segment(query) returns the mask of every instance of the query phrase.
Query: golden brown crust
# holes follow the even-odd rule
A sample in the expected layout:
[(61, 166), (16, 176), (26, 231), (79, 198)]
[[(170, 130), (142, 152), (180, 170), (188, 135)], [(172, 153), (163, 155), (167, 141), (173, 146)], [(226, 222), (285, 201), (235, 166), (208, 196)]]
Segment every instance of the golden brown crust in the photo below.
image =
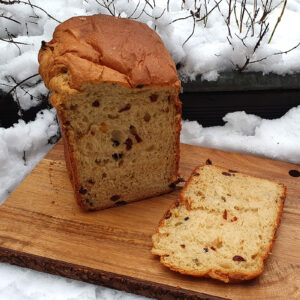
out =
[(39, 71), (48, 89), (53, 90), (54, 86), (51, 85), (51, 79), (58, 75), (67, 73), (70, 87), (71, 88), (79, 91), (86, 82), (113, 82), (130, 87), (138, 87), (143, 85), (154, 86), (172, 86), (179, 91), (180, 85), (173, 60), (168, 52), (159, 36), (145, 24), (136, 21), (104, 15), (95, 15), (91, 16), (74, 17), (59, 25), (55, 30), (52, 41), (42, 44), (39, 54), (39, 60), (40, 66)]
[[(199, 272), (187, 271), (167, 263), (164, 259), (165, 255), (160, 255), (160, 262), (164, 265), (172, 270), (180, 273), (185, 275), (189, 275), (197, 277), (203, 277), (216, 279), (222, 281), (226, 283), (238, 283), (245, 280), (250, 280), (258, 276), (263, 272), (264, 268), (264, 262), (269, 256), (274, 245), (276, 239), (275, 235), (277, 230), (280, 226), (284, 203), (286, 198), (286, 186), (280, 183), (277, 183), (282, 186), (283, 190), (280, 199), (281, 200), (276, 222), (276, 226), (274, 226), (272, 243), (270, 244), (269, 248), (266, 253), (266, 255), (261, 258), (261, 268), (255, 273), (230, 272), (224, 272), (220, 270), (214, 269), (209, 270), (206, 272)], [(185, 205), (188, 210), (192, 209), (191, 208), (188, 200), (183, 197), (183, 194), (192, 180), (194, 175), (200, 167), (205, 166), (203, 165), (196, 167), (191, 174), (180, 194), (179, 199), (175, 201), (165, 213), (159, 222), (159, 223), (155, 233), (159, 233), (159, 227), (163, 226), (166, 218), (174, 207), (178, 207), (180, 205)], [(226, 171), (229, 172), (229, 170), (219, 166), (213, 166)], [(154, 248), (154, 241), (152, 235), (152, 243)], [(238, 173), (245, 175), (248, 175), (239, 171)], [(153, 250), (152, 248), (152, 254), (157, 255)], [(252, 177), (258, 178), (260, 177), (253, 176)]]
[[(77, 167), (74, 148), (70, 142), (70, 131), (68, 127), (67, 120), (65, 116), (64, 110), (62, 110), (59, 106), (57, 109), (58, 118), (60, 125), (63, 140), (64, 144), (64, 153), (66, 164), (67, 170), (73, 189), (75, 198), (79, 206), (85, 210), (88, 210), (89, 208), (83, 200), (82, 202), (82, 196), (79, 192), (80, 187)], [(51, 97), (52, 98), (56, 96), (55, 94), (52, 94)]]
[(260, 275), (263, 271), (263, 263), (262, 261), (261, 268), (257, 273), (254, 273), (248, 274), (237, 272), (224, 272), (220, 270), (216, 269), (211, 269), (206, 272), (199, 272), (187, 271), (183, 269), (174, 266), (165, 262), (164, 259), (164, 255), (160, 257), (160, 262), (164, 265), (172, 270), (180, 273), (184, 275), (188, 275), (196, 277), (202, 277), (216, 279), (222, 281), (226, 283), (238, 283), (245, 280), (250, 280)]
[(175, 124), (177, 132), (176, 145), (176, 179), (175, 179), (176, 181), (179, 177), (179, 170), (180, 152), (180, 136), (181, 128), (182, 104), (179, 98), (177, 97), (176, 96), (174, 103), (176, 107), (176, 113), (175, 120), (176, 124)]

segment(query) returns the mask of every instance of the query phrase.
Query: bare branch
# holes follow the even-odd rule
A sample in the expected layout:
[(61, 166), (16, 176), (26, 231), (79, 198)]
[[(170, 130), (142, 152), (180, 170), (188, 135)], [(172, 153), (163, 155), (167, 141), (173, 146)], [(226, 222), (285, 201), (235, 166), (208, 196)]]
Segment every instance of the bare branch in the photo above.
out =
[(54, 20), (59, 23), (61, 23), (61, 22), (52, 16), (45, 10), (39, 6), (27, 2), (18, 0), (14, 1), (6, 1), (0, 0), (0, 4), (8, 5), (19, 4), (30, 5), (33, 9), (33, 7), (38, 9), (42, 11), (50, 18)]
[(4, 16), (3, 14), (1, 15), (0, 16), (1, 17), (7, 19), (21, 25), (22, 24), (18, 21), (10, 17)]
[(139, 19), (143, 13), (145, 13), (145, 10), (147, 3), (146, 1), (145, 4), (141, 12), (137, 17), (131, 19), (134, 19), (132, 20)]
[(183, 47), (187, 42), (190, 38), (191, 38), (194, 33), (196, 22), (194, 15), (193, 18), (193, 28), (192, 32), (182, 45)]
[(18, 44), (25, 45), (31, 45), (31, 44), (20, 42), (19, 42), (12, 40), (7, 40), (0, 38), (0, 40), (8, 43)]
[(284, 4), (280, 15), (278, 18), (274, 28), (271, 35), (269, 40), (268, 43), (270, 43), (272, 39), (276, 29), (279, 23), (280, 22), (286, 7), (287, 1), (288, 0), (284, 0)]
[(10, 90), (9, 91), (7, 94), (9, 94), (13, 91), (19, 86), (28, 80), (37, 76), (39, 76), (39, 73), (32, 75), (26, 78), (20, 82), (18, 83)]
[(207, 18), (208, 15), (210, 15), (210, 13), (216, 9), (223, 0), (219, 0), (219, 2), (216, 2), (215, 0), (216, 5), (203, 17), (200, 19), (196, 21), (199, 22), (205, 19), (203, 18)]
[(170, 24), (178, 21), (187, 19), (191, 17), (193, 17), (193, 15), (191, 14), (185, 17), (180, 18), (173, 20)]
[(260, 62), (269, 58), (273, 56), (279, 55), (286, 54), (299, 47), (300, 45), (300, 41), (297, 45), (288, 50), (284, 51), (277, 52), (273, 54), (262, 58), (254, 61), (250, 61), (249, 64), (251, 64), (255, 63)]
[(133, 11), (129, 17), (128, 15), (128, 19), (129, 19), (134, 15), (138, 8), (140, 4), (140, 0), (139, 0), (137, 5)]

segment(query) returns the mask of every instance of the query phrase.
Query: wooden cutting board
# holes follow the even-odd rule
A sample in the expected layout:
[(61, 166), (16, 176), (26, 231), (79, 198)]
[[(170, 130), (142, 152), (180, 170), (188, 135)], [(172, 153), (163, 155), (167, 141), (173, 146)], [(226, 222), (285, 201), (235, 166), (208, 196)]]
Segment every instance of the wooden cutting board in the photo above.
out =
[(221, 298), (244, 299), (300, 299), (300, 177), (289, 176), (289, 170), (300, 170), (300, 165), (181, 144), (181, 175), (186, 179), (196, 166), (204, 162), (209, 158), (214, 164), (278, 181), (287, 185), (287, 196), (281, 224), (272, 254), (266, 262), (264, 273), (256, 279), (240, 284), (227, 284), (208, 279), (195, 278), (178, 274), (161, 265), (157, 257), (151, 255), (151, 236), (164, 212), (177, 197), (180, 189), (166, 195), (102, 211), (86, 213), (80, 210), (74, 200), (71, 186), (66, 171), (62, 144), (60, 141), (18, 187), (0, 208), (0, 261), (7, 262), (41, 271), (64, 276), (156, 298), (170, 298), (217, 299)]

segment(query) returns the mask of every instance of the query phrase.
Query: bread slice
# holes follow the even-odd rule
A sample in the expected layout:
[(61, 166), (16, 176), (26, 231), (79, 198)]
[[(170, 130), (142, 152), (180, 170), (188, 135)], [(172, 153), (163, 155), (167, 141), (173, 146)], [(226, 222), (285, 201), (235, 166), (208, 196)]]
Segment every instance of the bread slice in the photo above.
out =
[(82, 208), (89, 210), (96, 210), (119, 205), (168, 192), (172, 190), (178, 178), (179, 148), (179, 138), (181, 126), (181, 103), (178, 97), (180, 86), (174, 63), (159, 36), (146, 25), (135, 21), (103, 15), (70, 18), (56, 28), (52, 41), (43, 44), (39, 54), (40, 73), (51, 92), (50, 101), (57, 111), (65, 146), (66, 163), (77, 201)]
[(258, 178), (212, 165), (205, 165), (195, 169), (180, 195), (180, 199), (166, 213), (160, 223), (156, 233), (152, 237), (153, 243), (152, 254), (159, 255), (162, 263), (171, 269), (188, 275), (210, 277), (226, 282), (234, 282), (252, 279), (263, 272), (263, 262), (269, 255), (275, 239), (275, 233), (279, 225), (287, 189), (281, 184), (264, 179)]

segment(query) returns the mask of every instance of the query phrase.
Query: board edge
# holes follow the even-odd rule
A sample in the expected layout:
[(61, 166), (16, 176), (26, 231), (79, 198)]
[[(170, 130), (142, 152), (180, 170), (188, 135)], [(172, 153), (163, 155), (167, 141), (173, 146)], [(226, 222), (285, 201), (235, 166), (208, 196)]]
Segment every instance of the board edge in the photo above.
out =
[(229, 299), (208, 294), (192, 291), (178, 287), (173, 287), (168, 285), (136, 278), (125, 275), (119, 274), (78, 265), (58, 260), (47, 258), (32, 254), (10, 249), (4, 247), (0, 247), (0, 262), (1, 262), (28, 268), (38, 271), (60, 276), (93, 284), (107, 287), (152, 298), (161, 299), (195, 299), (220, 300)]

